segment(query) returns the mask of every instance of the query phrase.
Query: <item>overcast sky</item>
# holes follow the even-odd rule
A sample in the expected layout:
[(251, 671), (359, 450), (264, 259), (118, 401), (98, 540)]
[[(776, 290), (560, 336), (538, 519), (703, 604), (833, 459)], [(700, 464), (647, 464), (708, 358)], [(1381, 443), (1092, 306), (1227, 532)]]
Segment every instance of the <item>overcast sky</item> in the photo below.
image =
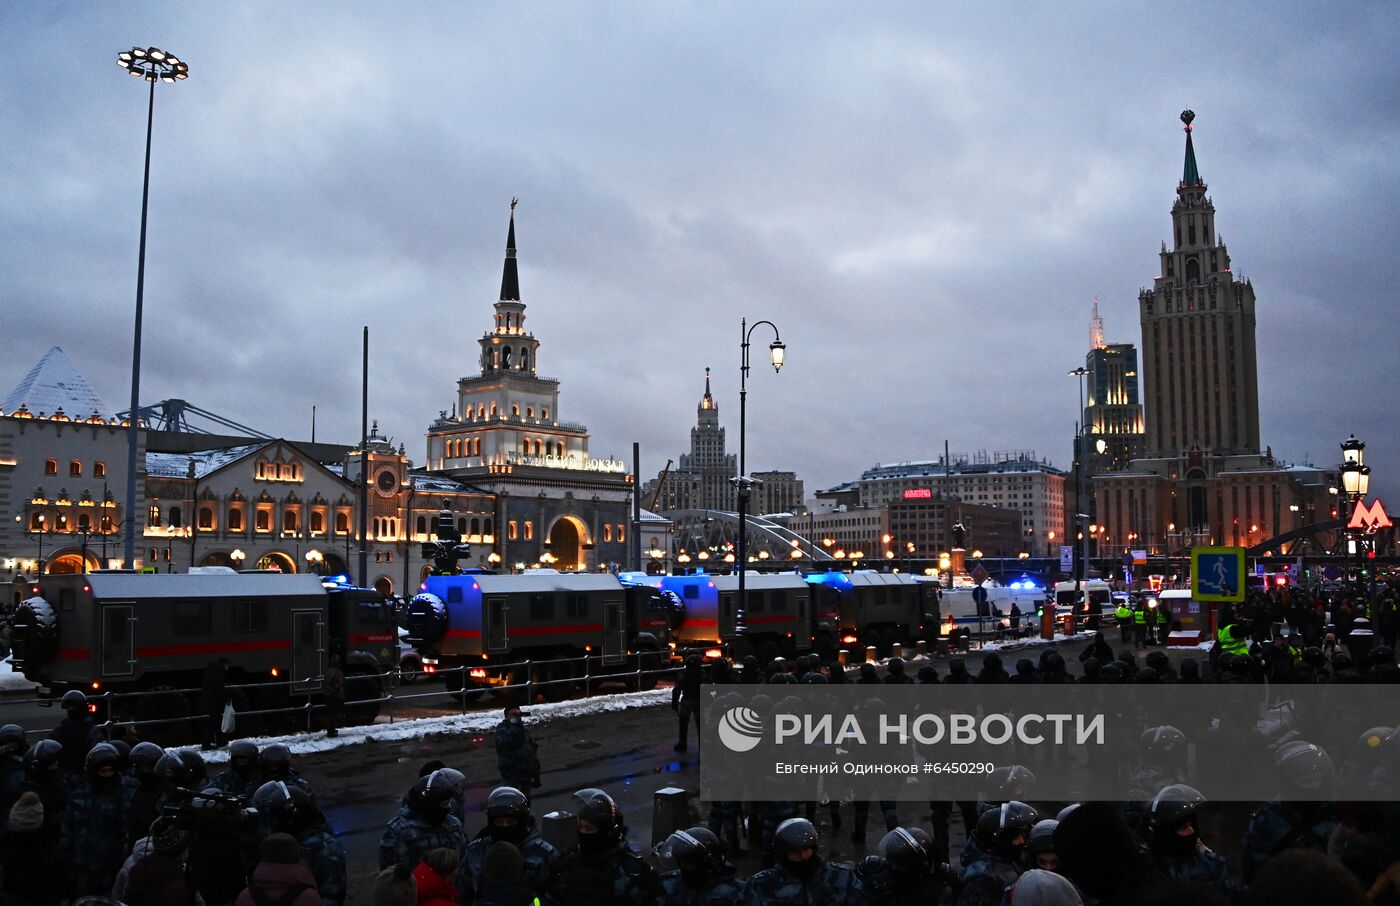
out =
[[(562, 380), (559, 417), (590, 426), (593, 454), (629, 459), (632, 441), (642, 443), (644, 477), (686, 448), (706, 365), (736, 450), (740, 317), (775, 321), (789, 350), (782, 374), (757, 366), (750, 376), (748, 467), (796, 469), (811, 490), (853, 478), (876, 462), (935, 457), (943, 450), (1030, 450), (1068, 467), (1078, 391), (1066, 372), (1084, 360), (1091, 298), (1099, 297), (1109, 342), (1140, 342), (1136, 294), (1154, 278), (1182, 163), (1181, 109), (1196, 110), (1196, 150), (1235, 269), (1256, 288), (1263, 438), (1284, 459), (1333, 464), (1349, 431), (1364, 437), (1380, 489), (1399, 487), (1397, 257), (1400, 240), (1400, 9), (1393, 3), (1159, 4), (529, 3), (28, 4), (0, 5), (0, 41), (11, 75), (0, 84), (0, 393), (8, 392), (50, 345), (60, 344), (115, 411), (128, 402), (146, 90), (114, 65), (114, 54), (135, 44), (162, 46), (190, 63), (189, 81), (156, 89), (142, 402), (179, 397), (275, 435), (305, 440), (317, 404), (318, 439), (354, 442), (359, 434), (360, 326), (371, 327), (371, 414), (421, 462), (427, 423), (453, 402), (457, 377), (473, 373), (497, 295), (510, 198), (518, 195), (517, 231), (527, 324), (541, 342), (539, 373)], [(772, 337), (756, 333), (756, 363)]]

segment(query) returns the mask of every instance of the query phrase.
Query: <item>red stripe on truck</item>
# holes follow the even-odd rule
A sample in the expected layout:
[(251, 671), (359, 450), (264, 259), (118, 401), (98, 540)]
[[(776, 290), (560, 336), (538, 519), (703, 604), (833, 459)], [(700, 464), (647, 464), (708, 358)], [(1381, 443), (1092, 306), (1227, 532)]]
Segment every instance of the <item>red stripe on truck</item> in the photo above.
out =
[(538, 626), (514, 627), (509, 630), (509, 635), (535, 635), (558, 634), (599, 632), (603, 629), (602, 624), (584, 624), (568, 626)]
[(461, 638), (476, 639), (481, 637), (481, 631), (472, 629), (449, 629), (446, 634), (450, 638)]
[(91, 660), (91, 650), (82, 648), (59, 648), (57, 652), (57, 658), (61, 660)]
[(156, 657), (229, 653), (270, 650), (284, 650), (292, 648), (290, 640), (284, 639), (270, 640), (157, 646), (138, 648), (136, 652), (137, 657)]

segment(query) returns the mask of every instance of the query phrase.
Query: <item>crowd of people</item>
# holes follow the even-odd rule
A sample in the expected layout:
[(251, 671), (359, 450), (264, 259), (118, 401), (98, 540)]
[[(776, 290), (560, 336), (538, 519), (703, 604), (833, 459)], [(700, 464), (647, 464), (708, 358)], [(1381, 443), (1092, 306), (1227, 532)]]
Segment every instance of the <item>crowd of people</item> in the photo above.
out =
[[(1000, 768), (982, 801), (876, 804), (885, 830), (869, 853), (852, 864), (835, 858), (837, 832), (864, 846), (872, 802), (708, 802), (705, 824), (676, 831), (657, 847), (637, 846), (615, 798), (599, 788), (575, 792), (566, 843), (545, 841), (530, 798), (542, 781), (538, 751), (518, 705), (508, 705), (495, 733), (499, 782), (483, 803), (469, 803), (467, 776), (441, 762), (426, 763), (380, 834), (378, 875), (355, 896), (378, 906), (570, 906), (690, 904), (759, 906), (920, 904), (1054, 906), (1081, 904), (1312, 904), (1400, 906), (1400, 812), (1394, 802), (1334, 802), (1333, 786), (1360, 782), (1400, 791), (1400, 733), (1392, 726), (1373, 726), (1356, 744), (1355, 758), (1335, 767), (1324, 749), (1295, 738), (1252, 769), (1275, 771), (1278, 795), (1251, 810), (1236, 869), (1205, 840), (1210, 803), (1179, 775), (1180, 753), (1194, 740), (1175, 726), (1150, 727), (1134, 755), (1129, 802), (1036, 802), (1032, 770), (1020, 765)], [(0, 906), (50, 906), (97, 896), (136, 906), (337, 906), (348, 901), (346, 852), (286, 746), (231, 742), (227, 767), (212, 775), (199, 751), (102, 740), (81, 691), (64, 695), (65, 720), (46, 738), (33, 743), (17, 725), (0, 726)], [(714, 671), (689, 658), (677, 676), (672, 698), (682, 751), (699, 720), (701, 688), (713, 684), (1154, 684), (1249, 683), (1280, 679), (1309, 684), (1395, 683), (1400, 671), (1384, 638), (1361, 653), (1325, 643), (1338, 632), (1325, 622), (1312, 635), (1258, 630), (1276, 622), (1278, 599), (1259, 599), (1237, 610), (1204, 666), (1192, 657), (1176, 663), (1162, 651), (1114, 650), (1099, 633), (1076, 653), (1047, 647), (1007, 669), (999, 653), (985, 653), (975, 672), (964, 658), (908, 664), (899, 657), (853, 669), (812, 655), (762, 664), (752, 657)], [(1284, 622), (1311, 620), (1307, 606), (1284, 601)], [(953, 831), (960, 823), (965, 840), (955, 849)]]

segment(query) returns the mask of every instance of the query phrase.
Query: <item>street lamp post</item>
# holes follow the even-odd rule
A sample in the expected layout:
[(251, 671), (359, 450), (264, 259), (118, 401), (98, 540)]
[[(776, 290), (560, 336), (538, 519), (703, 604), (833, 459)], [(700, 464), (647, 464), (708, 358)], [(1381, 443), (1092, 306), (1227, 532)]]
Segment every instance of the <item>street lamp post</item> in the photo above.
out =
[[(1368, 492), (1371, 468), (1364, 464), (1364, 453), (1365, 443), (1357, 439), (1354, 434), (1341, 444), (1344, 460), (1340, 470), (1344, 491), (1350, 503), (1350, 508), (1343, 521), (1350, 522), (1351, 516), (1356, 513), (1357, 508)], [(1357, 579), (1359, 583), (1362, 579), (1364, 536), (1366, 530), (1362, 528), (1350, 529), (1349, 546), (1357, 561)]]
[(132, 381), (128, 428), (127, 475), (124, 554), (126, 568), (133, 568), (135, 557), (136, 476), (137, 472), (139, 388), (145, 265), (154, 93), (157, 81), (172, 83), (188, 78), (188, 65), (175, 56), (153, 47), (118, 53), (116, 63), (132, 76), (144, 79), (150, 83), (141, 212), (132, 368)]
[(750, 365), (750, 337), (753, 331), (763, 324), (774, 330), (774, 339), (770, 346), (770, 361), (777, 374), (785, 362), (785, 345), (781, 342), (778, 329), (771, 321), (761, 320), (750, 326), (745, 318), (741, 320), (740, 432), (738, 474), (734, 481), (737, 490), (738, 520), (737, 548), (734, 561), (738, 572), (738, 599), (740, 608), (747, 609), (745, 586), (746, 560), (747, 556), (746, 535), (747, 506), (753, 480), (747, 476), (745, 457), (746, 433), (746, 386)]
[(316, 575), (321, 575), (321, 567), (324, 561), (324, 556), (318, 549), (313, 549), (307, 551), (305, 558), (312, 573)]
[(240, 570), (242, 567), (246, 556), (243, 550), (239, 548), (235, 548), (230, 554), (230, 559), (233, 561), (235, 570)]
[(1090, 372), (1082, 365), (1066, 373), (1078, 378), (1079, 398), (1079, 407), (1077, 412), (1074, 448), (1074, 463), (1076, 490), (1076, 528), (1082, 538), (1082, 549), (1074, 565), (1074, 571), (1076, 608), (1083, 587), (1082, 583), (1087, 574), (1088, 541), (1086, 532), (1088, 519), (1083, 502), (1083, 449), (1084, 433), (1083, 416), (1084, 378)]

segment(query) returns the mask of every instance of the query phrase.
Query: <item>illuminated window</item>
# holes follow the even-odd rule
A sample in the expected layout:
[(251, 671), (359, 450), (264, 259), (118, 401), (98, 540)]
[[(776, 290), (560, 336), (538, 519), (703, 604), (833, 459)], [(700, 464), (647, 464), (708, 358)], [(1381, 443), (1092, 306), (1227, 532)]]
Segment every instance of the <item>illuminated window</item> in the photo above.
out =
[(497, 405), (494, 401), (490, 404), (489, 415), (493, 420), (497, 414)]
[(527, 418), (534, 418), (534, 411), (533, 407), (527, 407), (526, 414)]
[(556, 456), (563, 458), (565, 454), (565, 443), (561, 441), (556, 443)]
[(481, 456), (481, 441), (480, 437), (472, 439), (472, 455), (477, 456)]
[(548, 408), (541, 408), (541, 419), (546, 420), (549, 418), (549, 412)]
[(318, 511), (311, 513), (310, 520), (310, 532), (318, 534), (324, 532), (324, 514)]
[(477, 418), (483, 418), (485, 415), (485, 408), (484, 404), (478, 404), (476, 408), (476, 412)]
[(517, 525), (516, 521), (512, 520), (508, 522), (507, 536), (508, 540), (516, 540), (518, 532), (517, 531)]
[(85, 513), (79, 515), (78, 527), (78, 531), (84, 533), (88, 533), (92, 531), (90, 517)]
[(232, 532), (239, 532), (243, 531), (243, 514), (241, 510), (236, 508), (231, 508), (228, 513), (228, 530)]
[(620, 524), (616, 526), (616, 539), (618, 543), (623, 543), (625, 539), (624, 538), (624, 526)]
[(418, 535), (425, 535), (427, 532), (427, 521), (425, 516), (417, 516), (415, 524), (415, 530)]
[(603, 524), (603, 541), (608, 544), (612, 539), (612, 528), (610, 524)]
[(284, 532), (294, 532), (298, 530), (299, 526), (298, 513), (295, 511), (287, 511), (283, 513), (282, 527)]
[(473, 517), (470, 522), (470, 535), (474, 536), (479, 535), (481, 526), (479, 518)]
[(255, 530), (259, 532), (267, 532), (271, 531), (271, 512), (267, 509), (258, 509), (255, 516)]
[(158, 505), (153, 505), (149, 508), (148, 515), (148, 525), (152, 527), (159, 527), (161, 524), (161, 511)]
[(58, 463), (56, 459), (45, 459), (45, 475), (58, 475)]
[(348, 534), (349, 530), (349, 513), (346, 511), (340, 511), (336, 513), (335, 522), (335, 532), (341, 534)]
[(520, 417), (520, 407), (516, 404), (512, 404), (512, 416), (516, 417)]
[(211, 508), (207, 507), (200, 507), (198, 515), (198, 527), (202, 530), (209, 530), (213, 528), (213, 512)]
[(525, 540), (533, 540), (534, 534), (532, 521), (524, 521), (524, 536)]
[(83, 472), (81, 460), (72, 460), (69, 467), (70, 471), (70, 477), (82, 477)]
[(106, 463), (101, 461), (96, 461), (93, 465), (93, 478), (106, 478)]
[(493, 521), (490, 517), (483, 520), (483, 535), (493, 535)]

